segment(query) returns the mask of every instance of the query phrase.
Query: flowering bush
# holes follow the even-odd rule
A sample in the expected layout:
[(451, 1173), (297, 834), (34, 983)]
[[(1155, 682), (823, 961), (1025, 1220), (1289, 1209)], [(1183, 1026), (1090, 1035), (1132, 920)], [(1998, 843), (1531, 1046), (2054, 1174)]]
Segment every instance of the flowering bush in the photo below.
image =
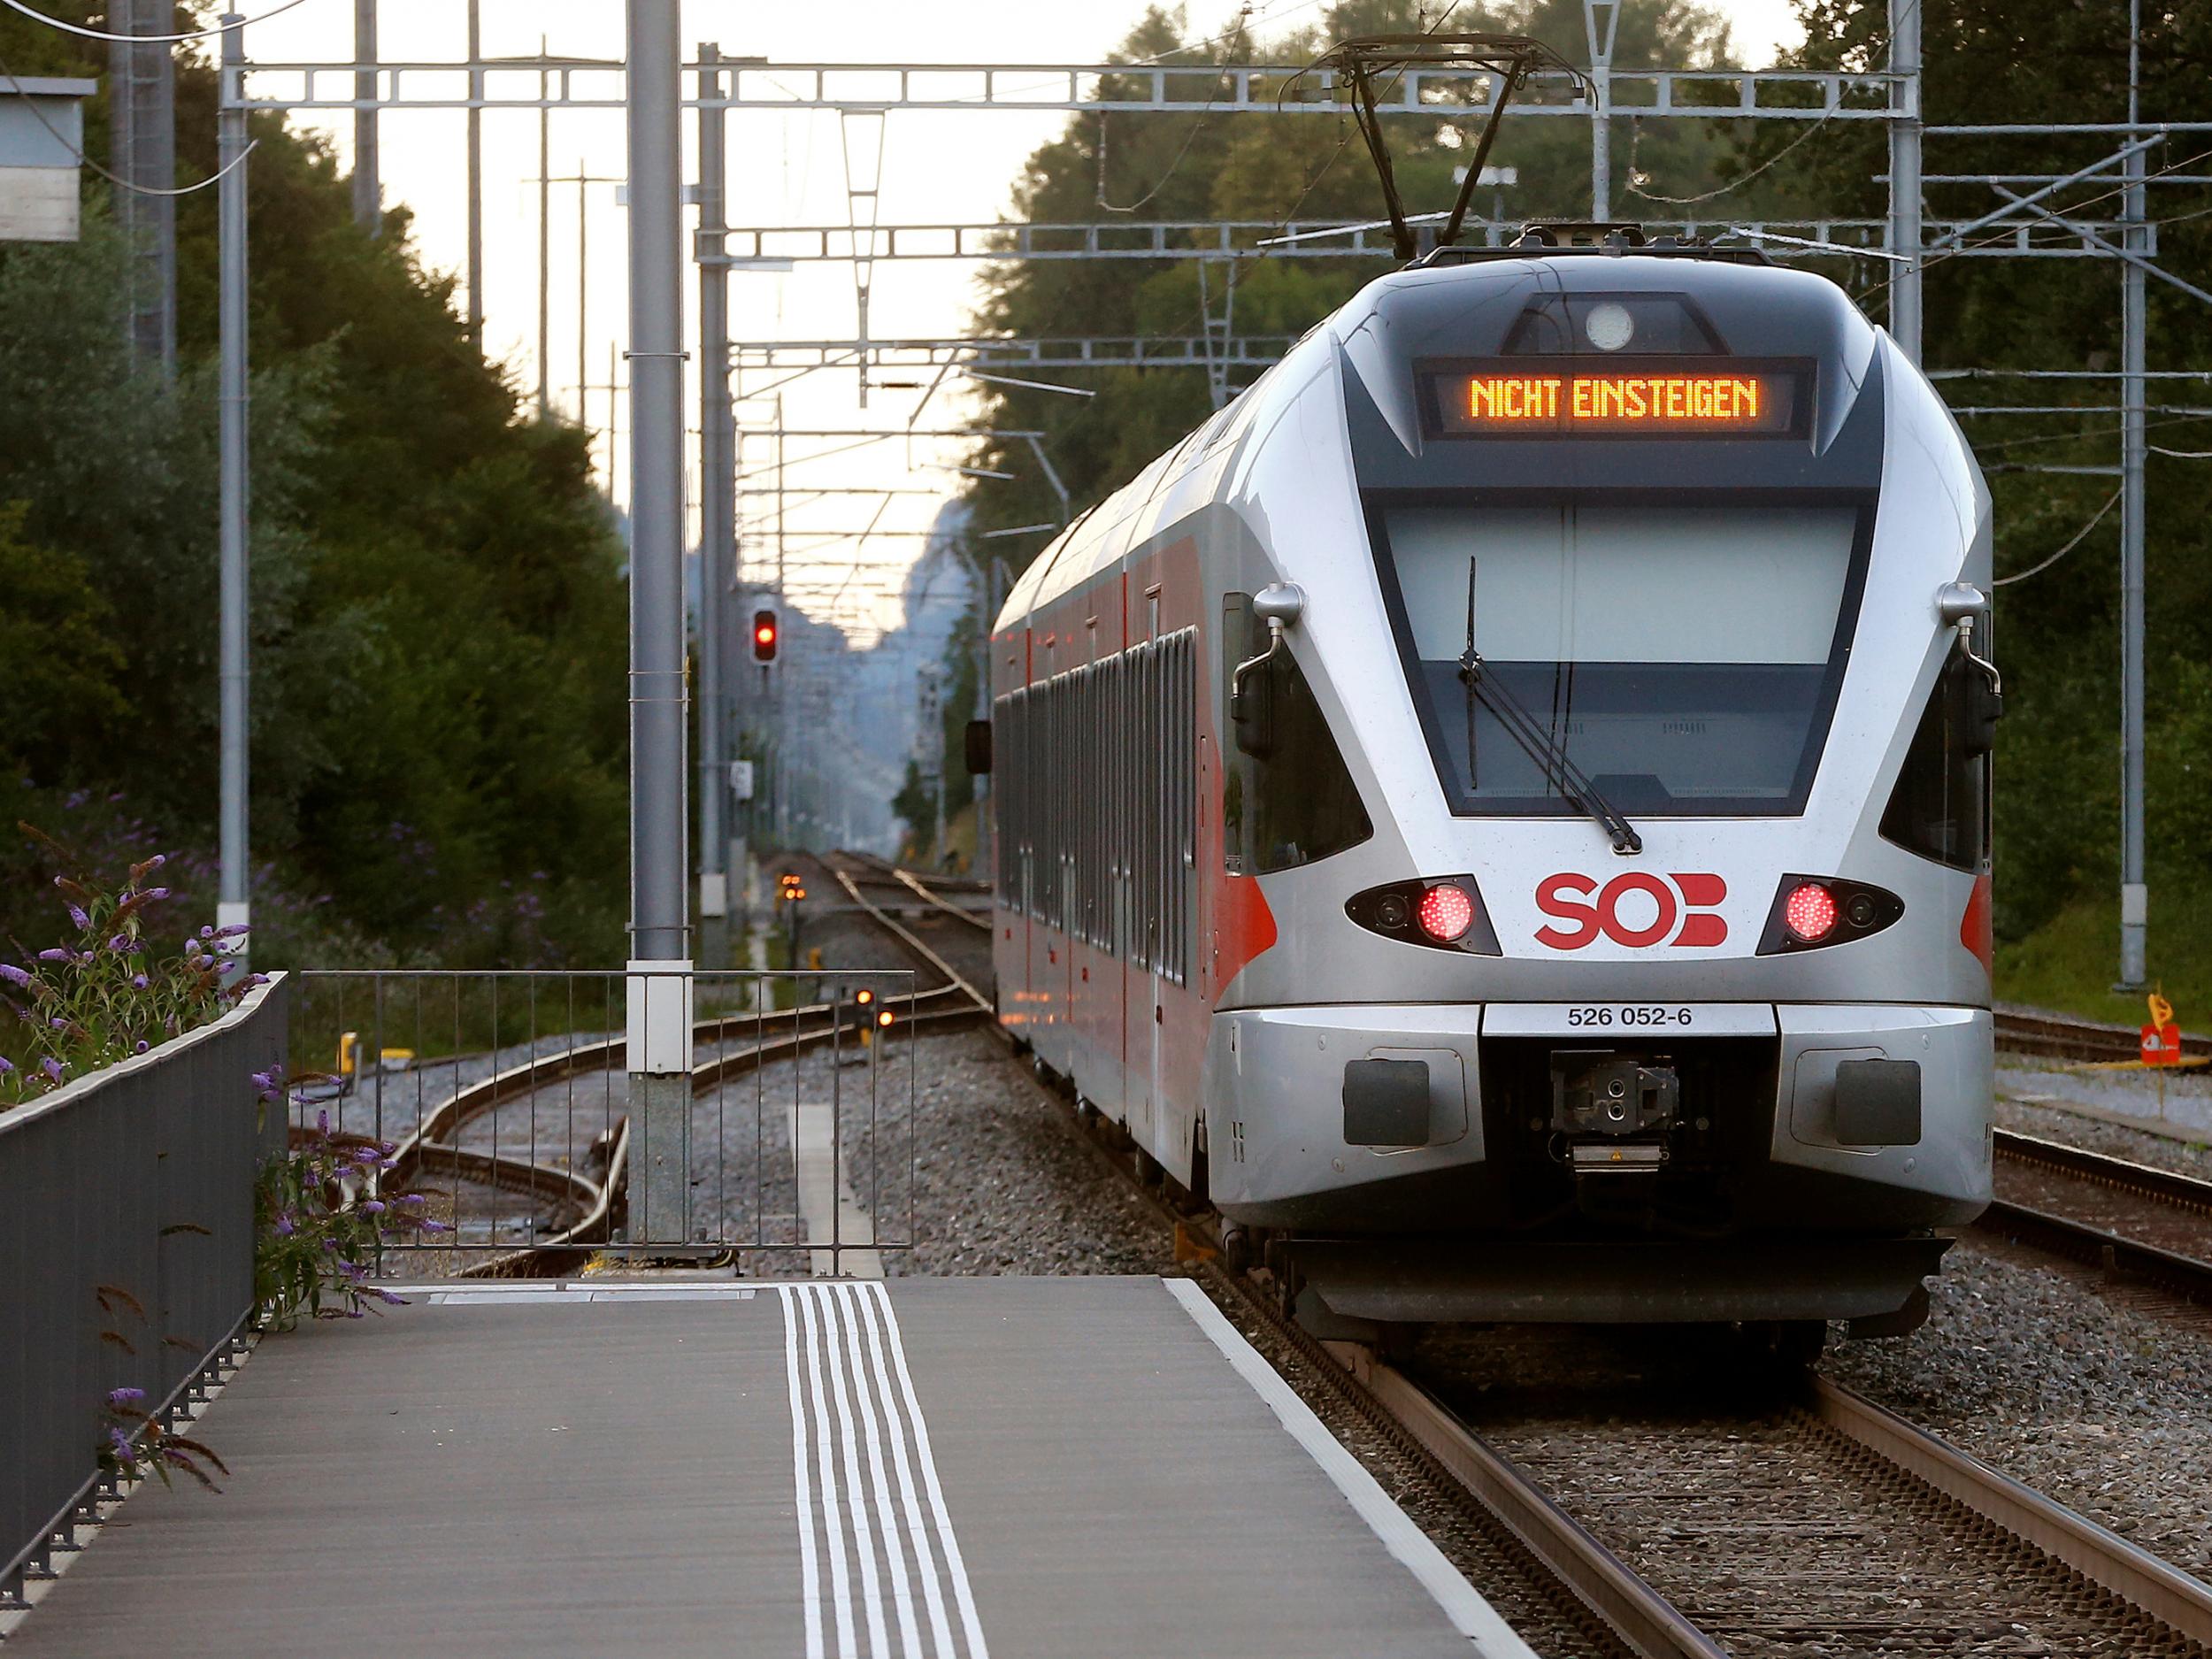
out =
[[(219, 1491), (202, 1463), (208, 1463), (227, 1475), (229, 1471), (220, 1457), (203, 1442), (176, 1434), (145, 1409), (146, 1392), (132, 1386), (110, 1389), (102, 1398), (100, 1438), (95, 1450), (102, 1471), (128, 1481), (151, 1475), (171, 1486), (173, 1471), (181, 1471), (208, 1489)], [(146, 1311), (138, 1298), (119, 1286), (103, 1285), (96, 1293), (100, 1307), (112, 1323), (100, 1333), (104, 1341), (134, 1355), (137, 1348), (121, 1328), (120, 1313), (128, 1312), (139, 1325), (146, 1323)]]
[(180, 953), (159, 956), (150, 948), (147, 924), (170, 891), (154, 880), (166, 859), (158, 854), (132, 866), (119, 892), (101, 892), (77, 877), (54, 877), (70, 926), (61, 943), (34, 952), (26, 964), (0, 962), (0, 1111), (50, 1091), (69, 1080), (130, 1056), (216, 1018), (266, 976), (233, 976), (238, 964), (221, 956), (219, 944), (237, 930), (204, 926), (183, 941)]
[[(271, 1329), (291, 1329), (302, 1317), (359, 1318), (379, 1304), (398, 1305), (403, 1300), (369, 1282), (373, 1258), (380, 1247), (448, 1229), (423, 1214), (426, 1201), (418, 1194), (385, 1197), (379, 1179), (396, 1166), (395, 1146), (334, 1132), (326, 1111), (320, 1111), (301, 1146), (264, 1165), (257, 1188), (257, 1298)], [(264, 1102), (280, 1104), (296, 1084), (319, 1079), (287, 1079), (280, 1067), (254, 1076)]]

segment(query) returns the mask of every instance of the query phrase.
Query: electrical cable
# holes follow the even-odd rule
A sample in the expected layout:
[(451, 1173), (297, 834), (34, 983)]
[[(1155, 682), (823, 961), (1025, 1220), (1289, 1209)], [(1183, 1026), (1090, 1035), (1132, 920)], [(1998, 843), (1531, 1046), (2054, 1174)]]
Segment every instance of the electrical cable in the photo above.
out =
[(189, 196), (218, 183), (243, 163), (260, 142), (257, 139), (250, 142), (244, 151), (210, 177), (188, 186), (169, 188), (142, 186), (122, 178), (95, 161), (50, 122), (29, 95), (22, 93), (20, 81), (4, 60), (0, 60), (0, 80), (25, 98), (25, 104), (39, 124), (71, 153), (77, 162), (114, 186), (147, 197), (175, 198)]
[(120, 35), (90, 28), (57, 19), (37, 10), (22, 0), (0, 0), (13, 11), (58, 30), (83, 38), (110, 42), (178, 44), (211, 38), (273, 18), (304, 4), (306, 0), (288, 0), (256, 16), (201, 30), (164, 35)]
[(1648, 192), (1637, 183), (1636, 164), (1643, 132), (1640, 120), (1632, 121), (1632, 141), (1626, 188), (1629, 193), (1651, 202), (1681, 205), (1701, 204), (1728, 193), (1765, 173), (1820, 131), (1838, 112), (1833, 110), (1824, 114), (1806, 130), (1765, 161), (1730, 182), (1699, 195), (1678, 196)]
[(2001, 587), (2024, 580), (2049, 568), (2080, 544), (2120, 500), (2123, 492), (2116, 489), (2108, 499), (2078, 533), (2055, 553), (2029, 569), (2007, 577), (1993, 579), (1993, 587)]

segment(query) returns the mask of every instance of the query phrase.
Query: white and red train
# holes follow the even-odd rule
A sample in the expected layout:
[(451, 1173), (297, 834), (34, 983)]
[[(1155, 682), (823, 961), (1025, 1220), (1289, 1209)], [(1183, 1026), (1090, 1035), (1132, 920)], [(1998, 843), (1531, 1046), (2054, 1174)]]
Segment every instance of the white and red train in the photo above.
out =
[(1909, 1329), (1945, 1243), (1990, 1197), (1990, 751), (2000, 700), (1988, 652), (1989, 496), (1965, 440), (1929, 383), (1832, 282), (1745, 253), (1629, 239), (1556, 247), (1537, 232), (1510, 250), (1448, 250), (1367, 286), (1239, 398), (1060, 535), (1019, 580), (994, 627), (992, 731), (998, 1014), (1018, 1041), (1233, 1225), (1232, 1246), (1259, 1242), (1310, 1320), (1705, 1321)]

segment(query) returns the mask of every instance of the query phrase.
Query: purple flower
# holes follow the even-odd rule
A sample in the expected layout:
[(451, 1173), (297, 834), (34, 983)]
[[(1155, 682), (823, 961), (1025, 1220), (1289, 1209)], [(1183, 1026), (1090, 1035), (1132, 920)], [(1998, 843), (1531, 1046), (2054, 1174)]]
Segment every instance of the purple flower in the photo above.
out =
[(126, 1386), (110, 1391), (106, 1397), (110, 1407), (120, 1407), (134, 1405), (146, 1398), (146, 1392), (140, 1388)]
[(147, 890), (145, 896), (150, 901), (166, 899), (170, 895), (170, 890), (165, 887), (157, 887)]
[(327, 1109), (318, 1111), (317, 1125), (319, 1133), (327, 1136), (330, 1132), (330, 1122)]
[(59, 963), (67, 963), (74, 960), (74, 955), (69, 949), (57, 947), (42, 950), (38, 953), (38, 960), (42, 962)]
[(14, 1071), (16, 1068), (12, 1061), (4, 1056), (0, 1056), (0, 1076), (4, 1076)]
[(141, 1039), (136, 1041), (134, 1048), (134, 1054), (143, 1054), (149, 1051), (150, 1045), (146, 1040)]
[(280, 1215), (275, 1225), (275, 1231), (280, 1236), (289, 1237), (295, 1233), (295, 1220), (291, 1212), (288, 1210)]
[(49, 1021), (50, 1028), (57, 1030), (66, 1030), (69, 1023), (64, 1017), (51, 1017)]
[(72, 902), (66, 908), (73, 925), (81, 932), (89, 928), (90, 919), (85, 910)]
[(42, 1070), (51, 1081), (58, 1083), (64, 1075), (64, 1069), (60, 1061), (50, 1056), (42, 1062)]
[(134, 988), (141, 990), (147, 989), (150, 983), (148, 976), (142, 972), (133, 976), (131, 982)]
[(420, 1223), (421, 1230), (426, 1233), (440, 1233), (450, 1231), (450, 1227), (446, 1224), (436, 1220), (426, 1219)]
[(0, 964), (0, 978), (19, 987), (27, 987), (31, 984), (33, 976), (28, 971), (14, 964)]
[(380, 1201), (372, 1199), (364, 1201), (359, 1207), (362, 1212), (368, 1215), (380, 1215), (386, 1212), (387, 1206)]
[(357, 1164), (366, 1165), (378, 1164), (380, 1156), (377, 1149), (372, 1147), (365, 1146), (354, 1148), (350, 1156)]
[(119, 1426), (110, 1428), (109, 1435), (113, 1455), (125, 1468), (136, 1469), (137, 1451), (126, 1432)]
[(404, 1299), (393, 1293), (380, 1288), (371, 1287), (367, 1293), (387, 1305), (398, 1306), (407, 1305)]
[(252, 1081), (259, 1091), (265, 1092), (273, 1087), (274, 1082), (273, 1071), (257, 1071), (250, 1074)]
[(119, 933), (111, 937), (108, 942), (108, 948), (111, 951), (119, 954), (127, 953), (130, 948), (131, 941), (127, 934)]
[(247, 925), (234, 924), (213, 930), (211, 933), (204, 933), (204, 936), (219, 940), (241, 936), (245, 934), (250, 930)]
[(203, 941), (211, 940), (217, 937), (216, 929), (211, 925), (206, 925), (200, 929), (197, 937)]

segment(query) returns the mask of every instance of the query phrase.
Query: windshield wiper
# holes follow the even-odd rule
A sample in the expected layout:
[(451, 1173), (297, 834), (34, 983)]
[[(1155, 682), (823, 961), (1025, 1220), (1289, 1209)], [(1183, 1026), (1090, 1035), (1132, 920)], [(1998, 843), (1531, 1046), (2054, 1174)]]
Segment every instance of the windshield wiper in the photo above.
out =
[(1641, 837), (1567, 754), (1563, 744), (1499, 682), (1486, 675), (1485, 662), (1476, 649), (1476, 560), (1471, 557), (1465, 648), (1459, 661), (1459, 675), (1467, 688), (1467, 756), (1471, 794), (1475, 787), (1475, 703), (1479, 699), (1505, 730), (1540, 768), (1548, 781), (1568, 801), (1608, 834), (1614, 852), (1624, 856), (1641, 853)]

